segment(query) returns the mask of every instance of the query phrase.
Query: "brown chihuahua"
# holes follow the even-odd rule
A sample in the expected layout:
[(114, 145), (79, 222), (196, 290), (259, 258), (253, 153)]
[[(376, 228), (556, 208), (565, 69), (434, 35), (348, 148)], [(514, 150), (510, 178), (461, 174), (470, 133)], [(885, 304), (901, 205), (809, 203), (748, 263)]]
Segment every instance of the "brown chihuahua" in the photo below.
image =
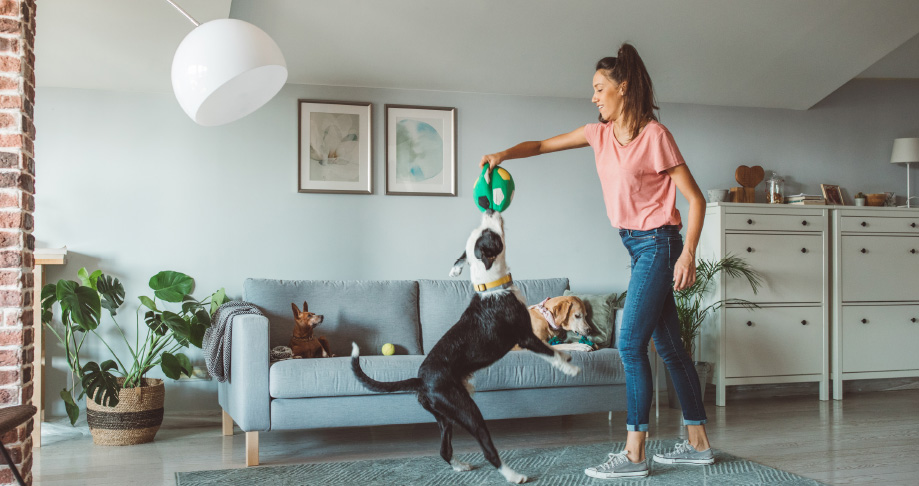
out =
[(308, 312), (307, 302), (304, 300), (302, 313), (293, 302), (291, 305), (296, 323), (289, 345), (294, 358), (310, 358), (333, 357), (330, 351), (330, 346), (328, 341), (324, 336), (317, 338), (313, 338), (313, 329), (323, 322), (324, 316)]

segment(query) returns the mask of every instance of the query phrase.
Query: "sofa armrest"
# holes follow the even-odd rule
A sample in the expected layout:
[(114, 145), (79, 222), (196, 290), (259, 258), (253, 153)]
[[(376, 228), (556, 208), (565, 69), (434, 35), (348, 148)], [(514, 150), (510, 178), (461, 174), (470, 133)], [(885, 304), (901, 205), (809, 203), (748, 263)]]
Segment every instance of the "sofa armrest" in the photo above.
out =
[(244, 432), (265, 431), (270, 428), (269, 361), (270, 354), (269, 345), (269, 322), (266, 317), (253, 314), (235, 316), (232, 321), (231, 344), (230, 380), (218, 384), (218, 400), (221, 407)]

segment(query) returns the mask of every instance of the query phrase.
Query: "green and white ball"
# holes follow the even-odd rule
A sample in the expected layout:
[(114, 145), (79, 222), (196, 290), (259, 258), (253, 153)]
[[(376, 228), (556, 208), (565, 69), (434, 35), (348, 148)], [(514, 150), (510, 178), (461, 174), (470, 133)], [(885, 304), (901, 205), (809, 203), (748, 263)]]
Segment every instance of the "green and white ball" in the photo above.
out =
[(513, 179), (508, 171), (501, 167), (495, 168), (492, 172), (490, 185), (485, 178), (489, 166), (485, 166), (480, 176), (476, 181), (473, 192), (476, 205), (480, 211), (484, 212), (489, 208), (495, 211), (501, 212), (507, 209), (511, 203), (515, 192), (515, 185)]

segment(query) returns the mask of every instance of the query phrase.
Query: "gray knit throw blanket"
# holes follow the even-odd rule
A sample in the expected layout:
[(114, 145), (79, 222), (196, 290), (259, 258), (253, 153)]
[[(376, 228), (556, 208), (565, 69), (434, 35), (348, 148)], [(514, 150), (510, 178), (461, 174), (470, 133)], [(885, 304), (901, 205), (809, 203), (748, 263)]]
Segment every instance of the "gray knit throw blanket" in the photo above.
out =
[(207, 368), (210, 374), (220, 382), (224, 382), (230, 380), (231, 348), (231, 339), (232, 321), (235, 316), (249, 314), (264, 315), (255, 305), (243, 301), (235, 300), (227, 302), (220, 306), (212, 319), (212, 324), (205, 332), (203, 340), (203, 349)]

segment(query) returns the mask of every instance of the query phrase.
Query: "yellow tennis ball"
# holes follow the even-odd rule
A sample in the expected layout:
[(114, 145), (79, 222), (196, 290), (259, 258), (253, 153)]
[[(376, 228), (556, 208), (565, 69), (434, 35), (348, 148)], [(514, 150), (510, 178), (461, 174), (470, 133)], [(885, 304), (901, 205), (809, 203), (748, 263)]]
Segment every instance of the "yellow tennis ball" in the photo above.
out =
[(382, 346), (382, 354), (386, 356), (394, 355), (395, 351), (395, 349), (394, 345), (390, 343), (387, 343)]

